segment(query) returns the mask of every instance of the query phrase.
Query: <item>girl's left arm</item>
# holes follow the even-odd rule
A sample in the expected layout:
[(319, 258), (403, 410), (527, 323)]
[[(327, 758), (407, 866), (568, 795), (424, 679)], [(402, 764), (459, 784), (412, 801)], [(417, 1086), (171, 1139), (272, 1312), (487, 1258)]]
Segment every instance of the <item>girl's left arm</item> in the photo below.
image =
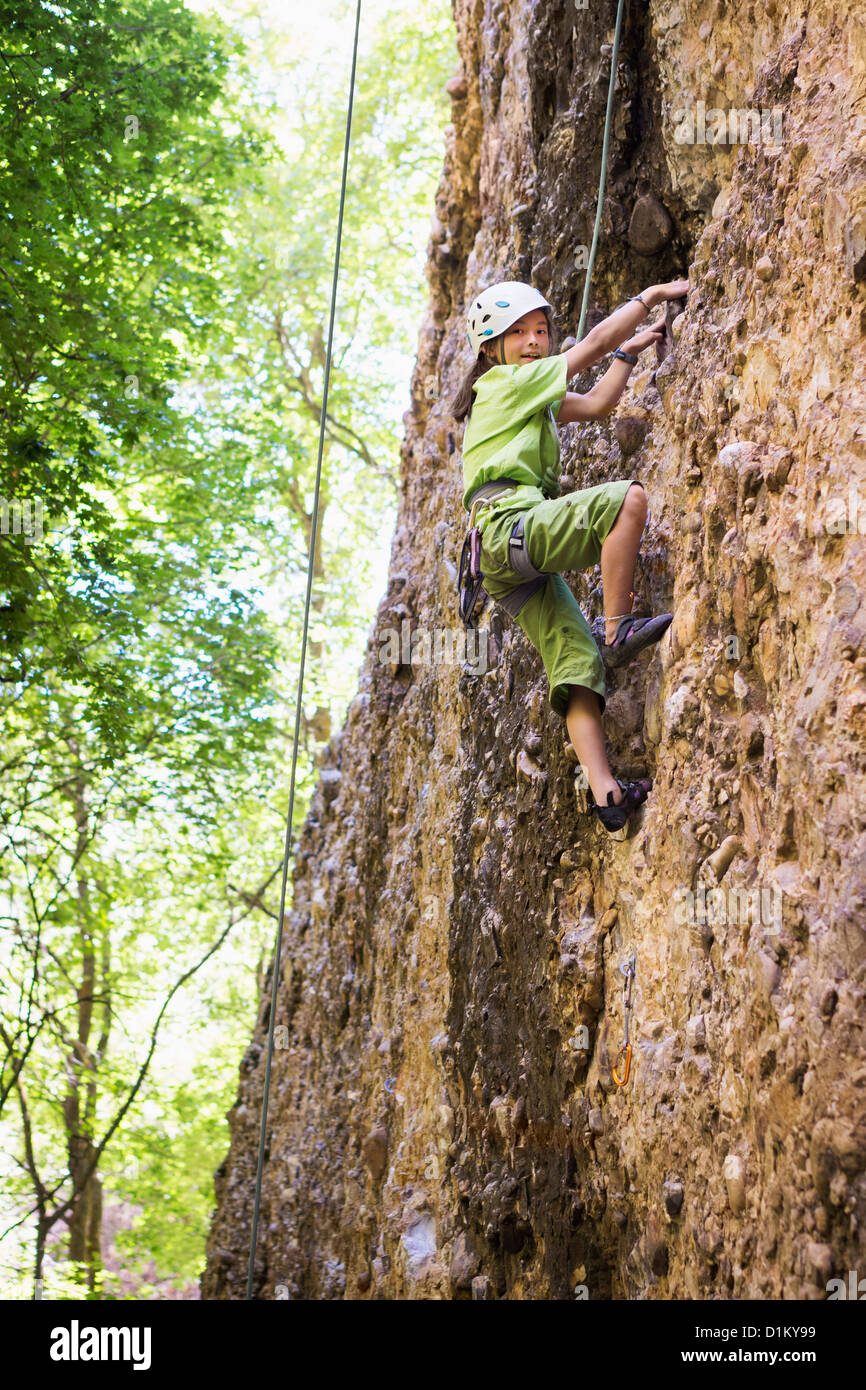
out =
[[(620, 398), (627, 384), (633, 365), (617, 358), (590, 391), (584, 394), (567, 392), (556, 418), (556, 424), (564, 424), (589, 419), (603, 419), (609, 416)], [(623, 350), (636, 354), (660, 341), (663, 336), (663, 327), (646, 329), (623, 344)]]

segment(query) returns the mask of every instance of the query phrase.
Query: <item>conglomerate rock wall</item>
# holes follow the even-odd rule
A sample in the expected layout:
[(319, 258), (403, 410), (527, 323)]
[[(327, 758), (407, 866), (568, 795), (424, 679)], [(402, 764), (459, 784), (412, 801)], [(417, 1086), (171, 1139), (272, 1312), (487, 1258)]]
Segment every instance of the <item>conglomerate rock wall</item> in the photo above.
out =
[[(646, 483), (651, 506), (635, 586), (646, 609), (676, 615), (663, 641), (612, 679), (605, 725), (613, 771), (656, 779), (649, 802), (629, 839), (617, 844), (585, 816), (563, 721), (548, 708), (542, 661), (503, 610), (487, 606), (477, 647), (455, 654), (441, 635), (458, 633), (454, 566), (463, 536), (461, 433), (447, 406), (469, 363), (464, 313), (474, 292), (499, 278), (529, 278), (555, 304), (562, 335), (576, 333), (596, 196), (615, 1), (454, 0), (461, 68), (448, 85), (454, 108), (429, 244), (429, 310), (421, 327), (401, 464), (401, 497), (388, 583), (344, 730), (331, 742), (300, 844), (282, 962), (255, 1288), (257, 1298), (658, 1299), (826, 1298), (829, 1280), (866, 1267), (866, 1051), (863, 1028), (866, 903), (866, 417), (863, 376), (866, 317), (866, 29), (855, 0), (663, 1), (626, 5), (590, 326), (644, 286), (688, 274), (691, 288), (672, 354), (656, 373), (648, 351), (609, 420), (561, 428), (563, 491), (631, 475)], [(207, 1299), (244, 1296), (271, 982), (243, 1065), (202, 1288)], [(631, 1076), (622, 1088), (611, 1077), (623, 1034), (623, 963), (634, 958)], [(567, 576), (588, 617), (600, 612), (599, 572)], [(586, 391), (601, 367), (570, 384)]]

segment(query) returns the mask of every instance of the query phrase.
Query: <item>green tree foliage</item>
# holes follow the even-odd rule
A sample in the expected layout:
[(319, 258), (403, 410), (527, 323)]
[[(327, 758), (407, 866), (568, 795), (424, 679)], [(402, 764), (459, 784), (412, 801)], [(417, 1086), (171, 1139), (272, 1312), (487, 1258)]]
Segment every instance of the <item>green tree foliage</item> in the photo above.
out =
[[(46, 669), (78, 682), (112, 752), (125, 746), (128, 669), (119, 654), (128, 610), (114, 601), (118, 586), (149, 581), (144, 555), (129, 556), (131, 537), (118, 525), (106, 498), (127, 499), (149, 458), (166, 450), (177, 473), (196, 462), (176, 446), (188, 433), (169, 394), (190, 347), (209, 333), (219, 301), (219, 285), (209, 270), (229, 208), (264, 157), (264, 139), (248, 128), (233, 131), (214, 112), (236, 41), (214, 22), (192, 17), (174, 0), (126, 4), (80, 0), (64, 6), (19, 3), (0, 7), (4, 37), (0, 84), (4, 114), (0, 230), (0, 336), (4, 369), (0, 400), (5, 498), (40, 501), (46, 546), (4, 542), (0, 552), (2, 680), (30, 687)], [(195, 505), (196, 486), (178, 475), (164, 507)], [(88, 639), (102, 635), (108, 622), (114, 628), (100, 658), (87, 660)], [(225, 502), (237, 497), (241, 481), (235, 478)]]

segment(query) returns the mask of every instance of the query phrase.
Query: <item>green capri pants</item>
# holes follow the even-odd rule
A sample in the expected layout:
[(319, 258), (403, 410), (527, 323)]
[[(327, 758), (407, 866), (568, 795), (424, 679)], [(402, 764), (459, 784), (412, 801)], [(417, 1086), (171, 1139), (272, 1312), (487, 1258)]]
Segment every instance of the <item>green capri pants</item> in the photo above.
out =
[(482, 536), (481, 562), (485, 589), (492, 600), (499, 599), (526, 581), (508, 563), (508, 542), (516, 519), (525, 512), (524, 535), (526, 553), (535, 568), (552, 573), (514, 619), (541, 655), (549, 685), (548, 700), (555, 712), (566, 717), (570, 683), (588, 687), (599, 695), (601, 714), (606, 706), (605, 668), (585, 616), (559, 571), (586, 570), (600, 562), (602, 544), (615, 521), (630, 486), (639, 480), (628, 478), (546, 500), (540, 489), (528, 484), (478, 507), (476, 521)]

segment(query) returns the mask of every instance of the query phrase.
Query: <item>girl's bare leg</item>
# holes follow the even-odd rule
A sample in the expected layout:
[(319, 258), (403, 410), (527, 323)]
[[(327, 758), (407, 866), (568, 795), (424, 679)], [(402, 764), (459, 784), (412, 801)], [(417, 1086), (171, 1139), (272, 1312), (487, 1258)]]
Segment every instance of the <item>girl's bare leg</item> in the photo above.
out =
[(606, 805), (608, 791), (614, 792), (614, 803), (618, 804), (624, 795), (610, 770), (606, 754), (598, 697), (595, 691), (586, 686), (570, 685), (569, 690), (569, 702), (566, 718), (566, 726), (581, 765), (585, 771), (595, 800), (602, 805)]
[[(630, 612), (632, 605), (630, 595), (634, 580), (634, 567), (647, 514), (646, 493), (641, 484), (632, 484), (629, 488), (615, 522), (602, 545), (601, 554), (602, 579), (606, 620), (606, 641), (611, 642), (620, 616)], [(567, 729), (581, 765), (584, 769), (596, 802), (606, 806), (608, 792), (612, 790), (615, 805), (622, 800), (623, 794), (608, 765), (597, 693), (585, 686), (570, 685), (566, 721)]]
[(633, 483), (629, 488), (615, 522), (602, 545), (601, 554), (602, 582), (606, 620), (606, 642), (611, 642), (616, 630), (618, 617), (631, 611), (632, 603), (630, 596), (634, 580), (634, 569), (640, 541), (647, 515), (647, 498), (642, 485)]

